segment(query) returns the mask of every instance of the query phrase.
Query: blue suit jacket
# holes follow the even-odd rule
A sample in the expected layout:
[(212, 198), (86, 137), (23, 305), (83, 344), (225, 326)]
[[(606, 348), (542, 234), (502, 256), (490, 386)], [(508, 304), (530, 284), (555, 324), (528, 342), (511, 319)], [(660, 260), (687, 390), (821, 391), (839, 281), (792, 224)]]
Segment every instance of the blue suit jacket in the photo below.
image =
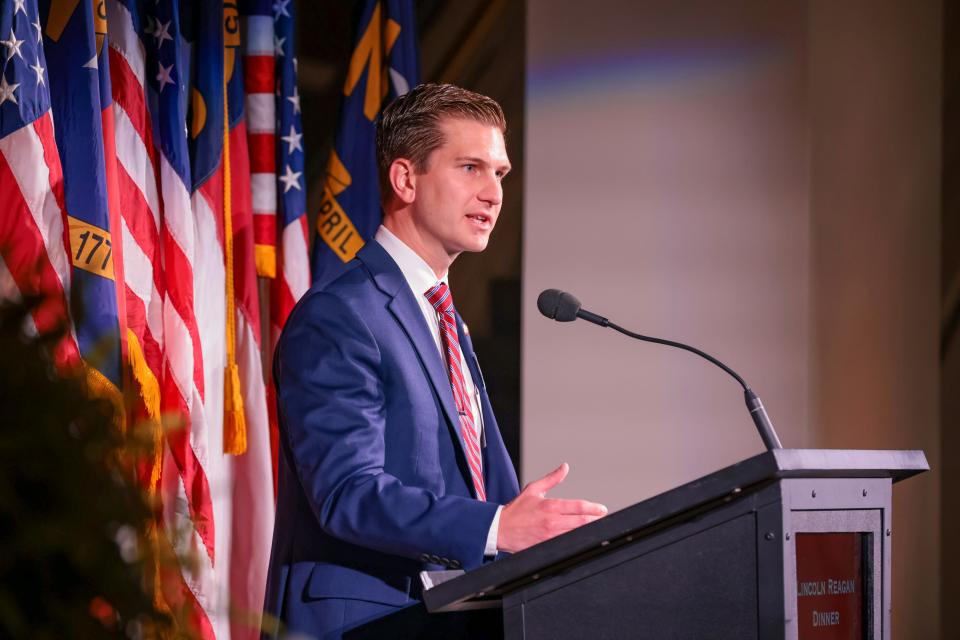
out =
[(458, 317), (460, 343), (480, 395), (485, 428), (483, 461), (487, 502), (475, 500), (448, 374), (422, 312), (398, 266), (380, 245), (371, 241), (333, 282), (311, 288), (292, 312), (278, 344), (274, 365), (280, 420), (279, 488), (273, 545), (264, 610), (289, 631), (300, 631), (316, 637), (339, 637), (342, 630), (418, 601), (420, 571), (447, 568), (475, 568), (483, 563), (487, 535), (498, 504), (506, 504), (518, 494), (517, 478), (493, 416), (472, 345)]

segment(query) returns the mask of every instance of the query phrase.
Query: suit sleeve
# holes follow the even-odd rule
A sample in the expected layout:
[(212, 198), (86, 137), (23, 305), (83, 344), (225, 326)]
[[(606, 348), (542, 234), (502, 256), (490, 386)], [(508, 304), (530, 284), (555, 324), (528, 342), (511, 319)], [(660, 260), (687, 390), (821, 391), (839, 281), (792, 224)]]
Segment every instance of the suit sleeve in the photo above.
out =
[(319, 291), (302, 302), (291, 317), (278, 350), (276, 368), (279, 407), (292, 461), (305, 493), (323, 529), (335, 538), (390, 554), (421, 560), (424, 554), (457, 560), (466, 568), (482, 565), (487, 535), (499, 505), (456, 496), (439, 496), (423, 488), (408, 486), (384, 470), (384, 433), (385, 425), (382, 362), (376, 340), (360, 316), (336, 296)]

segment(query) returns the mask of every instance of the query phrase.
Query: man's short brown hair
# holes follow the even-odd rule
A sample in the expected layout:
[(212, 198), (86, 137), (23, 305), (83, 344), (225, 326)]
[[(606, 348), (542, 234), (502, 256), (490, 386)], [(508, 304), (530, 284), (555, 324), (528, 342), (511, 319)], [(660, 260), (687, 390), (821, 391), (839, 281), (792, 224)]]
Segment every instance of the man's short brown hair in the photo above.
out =
[(385, 201), (392, 192), (389, 180), (389, 167), (396, 158), (409, 158), (418, 174), (427, 171), (427, 160), (431, 152), (443, 145), (445, 141), (440, 126), (440, 121), (445, 118), (468, 119), (499, 128), (505, 135), (506, 123), (502, 109), (496, 101), (486, 96), (449, 84), (420, 84), (396, 99), (384, 109), (377, 123), (376, 133), (377, 155), (381, 193), (381, 199)]

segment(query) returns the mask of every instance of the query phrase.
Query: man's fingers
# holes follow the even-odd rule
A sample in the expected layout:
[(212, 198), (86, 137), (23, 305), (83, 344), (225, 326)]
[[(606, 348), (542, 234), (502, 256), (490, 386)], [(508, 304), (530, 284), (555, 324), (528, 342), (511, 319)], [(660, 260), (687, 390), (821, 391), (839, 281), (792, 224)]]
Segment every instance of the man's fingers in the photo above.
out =
[(525, 490), (540, 495), (545, 493), (562, 482), (569, 472), (569, 465), (563, 462), (559, 467), (542, 477), (530, 483)]
[(590, 515), (566, 515), (557, 517), (550, 522), (549, 528), (551, 533), (551, 537), (561, 535), (579, 527), (597, 520), (602, 516)]
[(564, 499), (548, 499), (544, 501), (543, 508), (552, 513), (567, 515), (576, 515), (581, 514), (601, 517), (607, 514), (608, 510), (604, 505), (584, 500)]

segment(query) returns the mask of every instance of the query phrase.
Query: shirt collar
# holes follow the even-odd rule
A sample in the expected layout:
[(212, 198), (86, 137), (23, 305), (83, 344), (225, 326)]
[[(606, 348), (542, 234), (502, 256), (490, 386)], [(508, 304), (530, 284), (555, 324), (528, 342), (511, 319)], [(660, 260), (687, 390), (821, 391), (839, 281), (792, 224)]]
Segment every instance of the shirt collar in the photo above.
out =
[(448, 285), (448, 272), (438, 279), (430, 266), (413, 250), (388, 229), (384, 226), (380, 225), (375, 235), (375, 239), (398, 265), (404, 277), (416, 296), (422, 296), (440, 281)]

